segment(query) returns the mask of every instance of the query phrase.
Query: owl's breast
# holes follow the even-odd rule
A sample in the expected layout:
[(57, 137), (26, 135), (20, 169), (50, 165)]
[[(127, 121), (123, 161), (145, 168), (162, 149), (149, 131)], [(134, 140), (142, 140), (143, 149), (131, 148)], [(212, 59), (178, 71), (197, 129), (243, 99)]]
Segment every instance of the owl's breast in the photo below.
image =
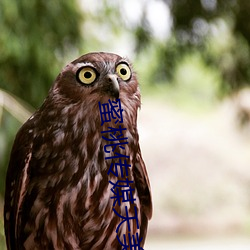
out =
[[(70, 244), (75, 249), (119, 249), (120, 245), (117, 237), (122, 241), (130, 235), (140, 234), (141, 214), (139, 200), (133, 177), (134, 154), (131, 147), (134, 147), (132, 134), (126, 132), (123, 136), (129, 138), (129, 144), (124, 144), (124, 140), (119, 140), (116, 144), (104, 139), (101, 131), (80, 130), (76, 136), (74, 129), (57, 126), (52, 126), (35, 134), (33, 144), (33, 151), (30, 163), (29, 177), (30, 181), (22, 209), (23, 241), (25, 245), (33, 246), (41, 244), (42, 239), (45, 248), (52, 245), (55, 249), (58, 241), (62, 243), (61, 249)], [(122, 155), (128, 157), (116, 157)]]

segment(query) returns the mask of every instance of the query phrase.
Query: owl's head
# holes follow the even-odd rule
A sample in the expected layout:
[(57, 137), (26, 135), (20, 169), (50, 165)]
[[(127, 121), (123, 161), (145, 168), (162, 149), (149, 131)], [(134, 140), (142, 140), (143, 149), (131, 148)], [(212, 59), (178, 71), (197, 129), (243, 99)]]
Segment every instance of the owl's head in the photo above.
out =
[(137, 79), (130, 62), (126, 59), (118, 55), (111, 53), (97, 52), (99, 53), (91, 53), (83, 55), (66, 66), (58, 76), (51, 91), (53, 95), (59, 95), (63, 100), (67, 100), (74, 103), (81, 102), (90, 102), (94, 101), (107, 102), (108, 99), (115, 99), (120, 98), (122, 103), (132, 103), (136, 104), (137, 108), (140, 106), (140, 94)]

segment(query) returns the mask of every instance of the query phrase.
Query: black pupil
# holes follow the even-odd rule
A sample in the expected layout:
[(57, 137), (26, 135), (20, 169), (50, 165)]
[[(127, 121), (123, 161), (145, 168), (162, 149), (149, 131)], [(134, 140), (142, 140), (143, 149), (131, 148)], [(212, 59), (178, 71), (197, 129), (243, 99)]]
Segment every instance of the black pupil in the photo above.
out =
[(92, 73), (90, 72), (85, 72), (84, 75), (84, 77), (88, 79), (92, 77)]
[(122, 75), (126, 75), (127, 74), (127, 70), (124, 68), (123, 67), (120, 71), (120, 72)]

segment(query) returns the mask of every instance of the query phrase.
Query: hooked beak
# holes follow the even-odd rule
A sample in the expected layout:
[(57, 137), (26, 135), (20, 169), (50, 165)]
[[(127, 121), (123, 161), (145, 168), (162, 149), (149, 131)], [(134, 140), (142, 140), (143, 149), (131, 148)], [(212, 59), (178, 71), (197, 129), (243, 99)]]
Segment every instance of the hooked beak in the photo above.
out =
[(107, 78), (109, 85), (109, 90), (111, 95), (117, 99), (119, 98), (119, 91), (120, 89), (117, 76), (114, 74), (109, 74), (108, 73)]

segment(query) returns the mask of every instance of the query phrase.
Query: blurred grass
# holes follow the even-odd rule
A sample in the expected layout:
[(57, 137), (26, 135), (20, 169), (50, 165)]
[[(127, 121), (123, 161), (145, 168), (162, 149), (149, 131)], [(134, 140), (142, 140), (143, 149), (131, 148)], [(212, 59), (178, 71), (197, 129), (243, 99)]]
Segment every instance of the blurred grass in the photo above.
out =
[[(149, 99), (153, 101), (156, 100), (161, 102), (164, 104), (175, 106), (177, 108), (186, 112), (203, 113), (212, 109), (219, 103), (219, 88), (221, 80), (221, 76), (217, 69), (214, 68), (207, 65), (201, 57), (199, 53), (193, 53), (185, 56), (181, 60), (175, 70), (173, 79), (168, 81), (163, 79), (157, 81), (153, 79), (157, 76), (152, 76), (152, 71), (148, 71), (147, 61), (146, 56), (141, 56), (136, 64), (136, 69), (138, 72), (142, 95), (142, 100)], [(150, 69), (153, 70), (157, 67), (159, 67), (158, 62), (153, 60), (154, 56), (152, 54), (150, 65)], [(155, 53), (152, 48), (149, 53)]]
[(3, 202), (0, 198), (0, 250), (5, 250), (6, 248), (5, 243), (4, 228), (3, 212)]

